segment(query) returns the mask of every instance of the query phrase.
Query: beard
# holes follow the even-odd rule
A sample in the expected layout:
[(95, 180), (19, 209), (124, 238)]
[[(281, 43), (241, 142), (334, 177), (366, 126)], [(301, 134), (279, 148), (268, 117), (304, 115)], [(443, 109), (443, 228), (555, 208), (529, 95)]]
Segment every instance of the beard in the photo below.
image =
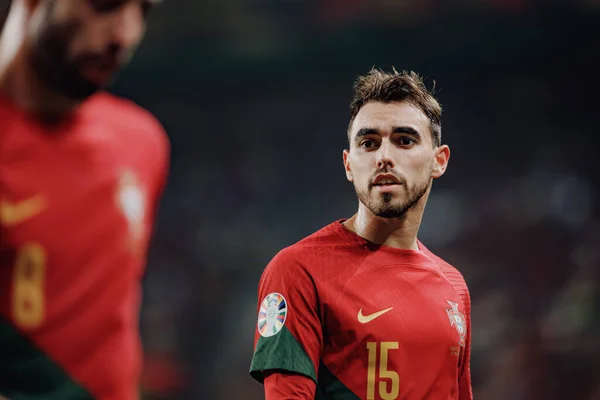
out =
[(74, 101), (81, 101), (97, 92), (102, 87), (85, 78), (80, 71), (80, 63), (92, 60), (99, 55), (91, 54), (81, 55), (75, 58), (69, 57), (69, 45), (77, 34), (80, 23), (74, 21), (62, 23), (53, 22), (53, 10), (55, 6), (56, 0), (51, 0), (42, 12), (40, 29), (31, 45), (31, 64), (36, 75), (49, 89)]
[(384, 193), (380, 195), (372, 195), (372, 185), (366, 190), (359, 190), (355, 185), (355, 190), (359, 201), (365, 205), (369, 211), (378, 217), (390, 219), (403, 217), (406, 213), (420, 201), (427, 192), (432, 182), (432, 178), (417, 182), (409, 188), (405, 180), (401, 180), (402, 185), (406, 188), (406, 194), (403, 198), (397, 199), (398, 195), (391, 193)]

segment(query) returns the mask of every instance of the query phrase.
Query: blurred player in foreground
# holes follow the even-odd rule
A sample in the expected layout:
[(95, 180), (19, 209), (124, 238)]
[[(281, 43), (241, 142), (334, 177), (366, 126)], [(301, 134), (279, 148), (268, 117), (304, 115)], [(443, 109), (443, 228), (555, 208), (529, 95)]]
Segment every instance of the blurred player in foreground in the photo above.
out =
[(154, 2), (139, 0), (13, 0), (0, 40), (0, 394), (14, 400), (63, 400), (86, 399), (127, 400), (137, 398), (141, 351), (138, 329), (138, 311), (140, 304), (140, 281), (158, 200), (164, 185), (168, 167), (168, 141), (163, 129), (155, 118), (131, 102), (114, 97), (101, 90), (127, 61), (144, 36), (147, 15)]
[(448, 146), (441, 144), (441, 108), (417, 74), (373, 70), (356, 81), (348, 130), (349, 150), (344, 151), (343, 158), (347, 179), (354, 185), (359, 201), (358, 212), (351, 218), (335, 222), (278, 253), (266, 268), (260, 280), (257, 330), (255, 334), (255, 348), (250, 373), (265, 384), (266, 400), (317, 399), (374, 399), (439, 400), (472, 399), (469, 368), (470, 350), (470, 299), (464, 279), (456, 269), (433, 254), (416, 238), (433, 179), (441, 177), (447, 168), (450, 152)]

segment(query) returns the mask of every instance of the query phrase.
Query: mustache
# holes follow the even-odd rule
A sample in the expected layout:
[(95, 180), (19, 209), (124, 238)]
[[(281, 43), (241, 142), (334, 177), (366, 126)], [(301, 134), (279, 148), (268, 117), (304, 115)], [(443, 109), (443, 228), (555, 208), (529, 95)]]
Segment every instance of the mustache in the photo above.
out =
[(377, 176), (383, 174), (391, 175), (395, 177), (401, 185), (407, 186), (407, 182), (405, 177), (400, 174), (399, 174), (392, 170), (387, 169), (383, 169), (378, 171), (370, 178), (369, 183), (369, 187), (374, 187), (373, 183)]

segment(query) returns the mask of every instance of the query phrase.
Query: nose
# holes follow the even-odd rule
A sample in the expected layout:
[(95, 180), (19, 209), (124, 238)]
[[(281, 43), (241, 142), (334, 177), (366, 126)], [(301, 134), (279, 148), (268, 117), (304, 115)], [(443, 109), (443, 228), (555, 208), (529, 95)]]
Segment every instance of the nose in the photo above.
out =
[(138, 2), (128, 2), (115, 13), (112, 27), (113, 37), (113, 42), (123, 48), (128, 50), (135, 47), (139, 44), (145, 28), (145, 19), (141, 8)]
[(377, 167), (379, 170), (383, 170), (387, 168), (393, 168), (394, 164), (392, 156), (392, 145), (388, 140), (384, 140), (377, 151)]

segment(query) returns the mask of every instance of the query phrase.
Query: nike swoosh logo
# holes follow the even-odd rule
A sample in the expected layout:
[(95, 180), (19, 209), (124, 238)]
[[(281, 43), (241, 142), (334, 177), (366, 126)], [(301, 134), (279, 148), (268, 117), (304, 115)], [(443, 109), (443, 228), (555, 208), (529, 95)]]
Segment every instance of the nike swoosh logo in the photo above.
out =
[(393, 307), (389, 307), (391, 308), (385, 309), (380, 311), (366, 316), (362, 314), (362, 307), (359, 311), (357, 317), (359, 322), (363, 324), (370, 322), (384, 314), (393, 309)]
[(44, 196), (39, 194), (15, 203), (12, 203), (4, 198), (0, 203), (0, 224), (9, 227), (22, 223), (34, 217), (43, 212), (46, 208), (46, 202)]

